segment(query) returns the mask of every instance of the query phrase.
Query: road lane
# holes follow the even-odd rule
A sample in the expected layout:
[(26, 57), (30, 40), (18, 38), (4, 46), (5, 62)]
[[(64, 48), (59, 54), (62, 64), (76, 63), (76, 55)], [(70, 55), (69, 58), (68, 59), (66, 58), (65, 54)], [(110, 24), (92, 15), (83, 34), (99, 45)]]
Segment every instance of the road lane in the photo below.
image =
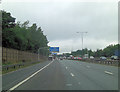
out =
[[(87, 91), (87, 89), (90, 90), (114, 90), (112, 89), (117, 90), (118, 88), (118, 76), (117, 71), (118, 73), (118, 68), (114, 67), (107, 66), (97, 65), (97, 66), (96, 68), (96, 64), (91, 64), (83, 62), (75, 61), (65, 61), (60, 63), (63, 63), (63, 65), (67, 65), (68, 68), (70, 72), (74, 73), (76, 77), (75, 77), (77, 81), (81, 81), (81, 83), (82, 85), (80, 86), (84, 88), (82, 90), (86, 89)], [(104, 70), (109, 70), (115, 73), (113, 74), (115, 75), (108, 75), (104, 73)], [(89, 65), (89, 68), (85, 67)], [(81, 64), (79, 67), (79, 63)], [(100, 68), (101, 66), (101, 70)]]
[(19, 82), (23, 80), (35, 72), (49, 63), (51, 62), (49, 61), (44, 61), (46, 62), (42, 62), (38, 64), (36, 64), (32, 66), (27, 67), (22, 69), (17, 70), (17, 71), (2, 75), (2, 88), (3, 90), (7, 90), (11, 88), (15, 85), (19, 83)]
[(15, 89), (30, 79), (36, 75), (47, 67), (51, 64), (53, 63), (53, 61), (51, 62), (37, 71), (22, 81), (20, 82), (16, 85), (9, 89), (10, 90), (14, 90)]
[(40, 72), (35, 76), (28, 81), (26, 82), (22, 85), (15, 89), (18, 90), (59, 90), (66, 89), (65, 86), (66, 88), (64, 81), (65, 83), (65, 81), (62, 69), (59, 62), (58, 61), (54, 61), (50, 66), (45, 68), (44, 70)]
[[(117, 90), (118, 88), (118, 69), (117, 67), (113, 67), (109, 66), (95, 64), (83, 62), (70, 60), (61, 60), (59, 61), (55, 61), (50, 65), (30, 79), (15, 89), (16, 90)], [(104, 71), (109, 71), (113, 73), (113, 75), (106, 74)], [(38, 69), (38, 68), (40, 65), (35, 65), (36, 69)], [(32, 70), (30, 71), (34, 70), (34, 67), (32, 67), (28, 69)], [(41, 65), (42, 66), (48, 63), (47, 61), (46, 63), (42, 64)], [(9, 76), (8, 74), (7, 76)], [(28, 76), (27, 74), (26, 76)], [(15, 74), (14, 75), (15, 77)], [(3, 81), (4, 83), (4, 80)], [(20, 83), (20, 80), (19, 81)]]

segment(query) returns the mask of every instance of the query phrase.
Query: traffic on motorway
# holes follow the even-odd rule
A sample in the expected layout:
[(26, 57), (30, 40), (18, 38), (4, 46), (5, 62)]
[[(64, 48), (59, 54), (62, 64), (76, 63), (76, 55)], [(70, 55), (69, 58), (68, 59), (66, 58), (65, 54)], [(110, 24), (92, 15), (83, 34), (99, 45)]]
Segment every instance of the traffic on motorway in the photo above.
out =
[(102, 91), (111, 91), (111, 92), (119, 90), (119, 82), (120, 56), (120, 44), (118, 40), (118, 10), (119, 5), (118, 1), (114, 0), (98, 0), (93, 2), (93, 0), (4, 0), (0, 1), (2, 5), (0, 12), (0, 29), (3, 31), (0, 31), (0, 57), (1, 65), (0, 69), (1, 73), (0, 78), (0, 91), (6, 92), (17, 91), (25, 91), (56, 90), (73, 90), (71, 91), (78, 90), (95, 91), (93, 90)]

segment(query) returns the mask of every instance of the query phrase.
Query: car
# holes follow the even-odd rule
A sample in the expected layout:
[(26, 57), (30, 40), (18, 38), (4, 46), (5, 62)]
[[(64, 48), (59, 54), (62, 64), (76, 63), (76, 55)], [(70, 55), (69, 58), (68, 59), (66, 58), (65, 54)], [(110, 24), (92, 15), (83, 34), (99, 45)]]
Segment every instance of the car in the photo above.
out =
[(90, 56), (90, 59), (94, 59), (94, 57), (92, 56)]
[(78, 60), (82, 60), (82, 58), (80, 57), (78, 57)]
[(100, 59), (102, 60), (106, 60), (107, 58), (103, 56), (101, 56)]
[(71, 57), (67, 57), (67, 59), (71, 59)]
[(74, 59), (77, 59), (77, 57), (74, 57)]
[(111, 56), (111, 59), (114, 60), (118, 60), (118, 56)]
[(49, 56), (48, 59), (49, 60), (53, 60), (53, 56)]

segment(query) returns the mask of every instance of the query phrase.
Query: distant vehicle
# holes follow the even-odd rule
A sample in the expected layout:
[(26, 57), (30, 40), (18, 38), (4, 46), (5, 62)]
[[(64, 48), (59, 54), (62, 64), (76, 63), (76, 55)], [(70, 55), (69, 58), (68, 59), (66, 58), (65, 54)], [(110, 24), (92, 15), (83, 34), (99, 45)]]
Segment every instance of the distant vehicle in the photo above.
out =
[(90, 56), (90, 59), (94, 59), (94, 57), (92, 56)]
[(77, 59), (77, 57), (74, 57), (74, 59)]
[(63, 57), (58, 58), (61, 60), (63, 60)]
[(82, 60), (82, 58), (80, 57), (78, 57), (78, 60)]
[(66, 59), (66, 56), (64, 56), (63, 59)]
[(88, 57), (83, 57), (83, 59), (88, 59)]
[(74, 57), (74, 60), (81, 60), (83, 58), (79, 57)]
[(71, 59), (71, 57), (67, 57), (67, 59)]
[(72, 56), (72, 59), (74, 59), (74, 56)]
[(102, 60), (106, 60), (107, 58), (103, 56), (101, 56), (100, 59)]
[(111, 56), (111, 59), (114, 60), (118, 60), (118, 56)]
[(88, 56), (90, 55), (86, 54), (84, 55), (84, 59), (86, 59), (90, 57)]
[(49, 60), (53, 60), (53, 56), (49, 56), (48, 59)]

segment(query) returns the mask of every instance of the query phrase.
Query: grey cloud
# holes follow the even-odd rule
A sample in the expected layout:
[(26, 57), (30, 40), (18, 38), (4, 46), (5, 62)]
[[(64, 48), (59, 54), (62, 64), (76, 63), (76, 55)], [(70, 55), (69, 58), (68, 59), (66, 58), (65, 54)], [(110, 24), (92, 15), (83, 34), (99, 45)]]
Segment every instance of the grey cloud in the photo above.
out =
[[(37, 23), (38, 26), (41, 26), (47, 36), (48, 40), (52, 43), (49, 43), (52, 45), (53, 43), (57, 45), (58, 44), (55, 40), (60, 41), (64, 43), (60, 43), (63, 44), (68, 44), (67, 41), (71, 39), (79, 39), (81, 38), (80, 34), (76, 34), (77, 31), (85, 31), (89, 32), (83, 36), (87, 39), (89, 44), (85, 45), (93, 49), (97, 47), (104, 47), (104, 46), (109, 43), (101, 42), (105, 40), (105, 41), (110, 43), (115, 42), (117, 42), (118, 38), (118, 24), (117, 19), (118, 21), (117, 15), (118, 17), (117, 10), (117, 3), (109, 2), (84, 2), (39, 2), (27, 2), (19, 3), (15, 2), (13, 3), (3, 3), (3, 9), (4, 9), (11, 12), (17, 19), (18, 20), (23, 22), (24, 21), (28, 20), (32, 23)], [(90, 44), (89, 42), (90, 42), (89, 39), (94, 39)], [(97, 43), (95, 42), (99, 41), (102, 43)], [(79, 47), (80, 46), (81, 43), (79, 43)], [(63, 42), (65, 39), (66, 42)], [(94, 46), (92, 45), (91, 44), (94, 44)], [(77, 47), (78, 49), (78, 46), (76, 46)], [(66, 47), (61, 47), (64, 48)]]

